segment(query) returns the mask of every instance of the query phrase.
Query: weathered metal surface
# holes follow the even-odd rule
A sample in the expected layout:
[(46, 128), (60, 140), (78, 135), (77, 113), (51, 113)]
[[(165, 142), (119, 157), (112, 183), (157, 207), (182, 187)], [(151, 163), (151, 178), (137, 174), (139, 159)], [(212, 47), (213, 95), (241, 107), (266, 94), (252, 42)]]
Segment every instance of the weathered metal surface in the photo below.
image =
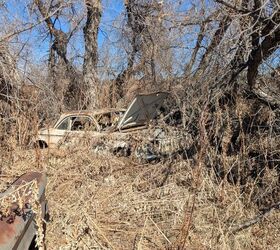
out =
[[(180, 123), (180, 118), (172, 118), (175, 113), (171, 112), (164, 116), (164, 112), (169, 109), (165, 107), (164, 102), (170, 94), (166, 92), (157, 92), (155, 93), (137, 95), (128, 108), (125, 113), (123, 109), (104, 109), (93, 111), (74, 111), (62, 114), (60, 118), (56, 123), (54, 127), (40, 131), (39, 140), (43, 141), (48, 147), (66, 147), (80, 144), (86, 142), (86, 145), (91, 145), (94, 151), (98, 153), (105, 154), (112, 152), (117, 155), (128, 156), (133, 152), (136, 158), (153, 159), (165, 157), (169, 157), (178, 153), (189, 147), (192, 142), (191, 136), (178, 127)], [(86, 117), (90, 118), (91, 125), (85, 130), (86, 125), (81, 125), (81, 129), (73, 129), (75, 122), (80, 121)], [(64, 125), (60, 126), (64, 123), (68, 125), (63, 129)]]
[[(169, 94), (165, 92), (158, 92), (156, 93), (137, 95), (127, 110), (110, 108), (91, 111), (84, 110), (78, 111), (74, 111), (63, 113), (53, 127), (46, 129), (41, 129), (37, 138), (36, 141), (49, 147), (56, 147), (70, 141), (79, 141), (80, 138), (85, 137), (85, 131), (88, 136), (97, 138), (115, 132), (117, 135), (120, 132), (128, 133), (137, 130), (142, 130), (149, 121), (157, 116), (157, 113), (164, 100)], [(90, 119), (91, 126), (86, 130), (76, 130), (72, 129), (73, 120), (67, 122), (67, 119), (72, 119), (76, 117), (77, 118), (86, 117)], [(66, 128), (60, 128), (65, 120)], [(112, 119), (113, 116), (118, 119)], [(108, 123), (107, 119), (111, 119)]]
[[(65, 144), (70, 141), (77, 141), (77, 139), (87, 136), (90, 137), (96, 137), (101, 136), (110, 131), (106, 130), (105, 132), (100, 120), (101, 116), (109, 114), (114, 114), (117, 116), (122, 114), (126, 111), (123, 109), (100, 109), (102, 110), (88, 111), (74, 111), (62, 114), (54, 126), (46, 129), (41, 129), (37, 138), (36, 139), (37, 142), (41, 142), (48, 147), (53, 148)], [(68, 124), (66, 129), (61, 129), (60, 126), (65, 119), (82, 118), (82, 117), (90, 120), (91, 125), (87, 129), (83, 130), (71, 130), (71, 124)], [(113, 129), (114, 125), (111, 125), (109, 130)], [(69, 122), (73, 124), (73, 121)]]
[[(43, 218), (46, 213), (46, 208), (47, 204), (45, 198), (45, 190), (47, 182), (46, 178), (46, 174), (42, 174), (37, 172), (30, 172), (25, 174), (20, 177), (4, 192), (0, 194), (0, 198), (5, 199), (4, 198), (17, 192), (17, 197), (20, 197), (23, 208), (19, 209), (20, 205), (15, 202), (10, 206), (10, 211), (9, 215), (1, 216), (0, 223), (0, 249), (3, 250), (19, 249), (20, 250), (28, 249), (32, 241), (36, 234), (36, 229), (37, 227), (35, 221), (34, 222), (35, 215), (29, 203), (33, 191), (28, 188), (28, 183), (35, 181), (37, 182), (38, 192), (37, 200), (41, 203), (41, 214)], [(22, 189), (20, 188), (26, 186), (27, 187)]]
[(118, 125), (118, 129), (122, 129), (126, 127), (145, 125), (148, 122), (153, 119), (157, 116), (158, 109), (162, 106), (164, 99), (166, 99), (169, 94), (166, 92), (158, 92), (156, 93), (137, 95), (128, 108), (126, 112), (120, 121)]

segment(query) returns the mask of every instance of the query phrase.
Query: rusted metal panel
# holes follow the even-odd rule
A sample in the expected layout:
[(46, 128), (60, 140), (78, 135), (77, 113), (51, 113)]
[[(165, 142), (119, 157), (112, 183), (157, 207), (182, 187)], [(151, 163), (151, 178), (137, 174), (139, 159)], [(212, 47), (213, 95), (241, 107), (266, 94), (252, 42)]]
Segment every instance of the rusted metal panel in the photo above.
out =
[(20, 177), (4, 192), (0, 194), (0, 199), (7, 197), (16, 191), (18, 196), (22, 199), (21, 203), (25, 206), (19, 211), (19, 204), (15, 203), (11, 204), (9, 211), (10, 211), (9, 215), (5, 216), (2, 215), (0, 219), (0, 249), (3, 250), (19, 249), (20, 250), (28, 249), (32, 241), (36, 234), (36, 230), (35, 215), (29, 203), (33, 191), (28, 188), (21, 189), (21, 187), (33, 181), (37, 181), (38, 192), (38, 196), (37, 198), (40, 202), (42, 211), (41, 212), (43, 218), (46, 212), (46, 208), (47, 204), (45, 198), (45, 190), (47, 182), (46, 175), (41, 173), (35, 172), (30, 172), (25, 174)]

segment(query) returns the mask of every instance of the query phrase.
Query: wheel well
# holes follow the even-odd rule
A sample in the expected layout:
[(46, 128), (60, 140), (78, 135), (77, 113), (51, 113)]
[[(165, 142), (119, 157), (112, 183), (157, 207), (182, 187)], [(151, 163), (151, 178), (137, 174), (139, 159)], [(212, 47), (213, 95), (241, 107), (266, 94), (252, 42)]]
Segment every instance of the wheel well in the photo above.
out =
[(36, 147), (37, 146), (42, 149), (43, 148), (47, 148), (48, 146), (46, 142), (42, 140), (38, 140), (36, 143)]

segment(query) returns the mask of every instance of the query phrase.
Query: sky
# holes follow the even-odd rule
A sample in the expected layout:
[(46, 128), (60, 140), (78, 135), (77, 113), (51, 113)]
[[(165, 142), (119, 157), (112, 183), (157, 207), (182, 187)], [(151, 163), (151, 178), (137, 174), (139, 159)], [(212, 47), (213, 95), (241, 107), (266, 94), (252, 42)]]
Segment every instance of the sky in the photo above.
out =
[[(124, 0), (102, 0), (102, 14), (98, 37), (99, 61), (99, 65), (108, 65), (116, 71), (121, 70), (121, 67), (125, 67), (126, 59), (124, 48), (120, 48), (126, 43), (119, 43), (115, 42), (120, 38), (120, 28), (124, 23)], [(51, 42), (44, 21), (33, 29), (27, 31), (20, 34), (18, 39), (12, 39), (12, 45), (15, 51), (21, 55), (21, 57), (27, 60), (19, 62), (20, 67), (24, 69), (26, 65), (36, 63), (39, 65), (47, 64)], [(0, 0), (0, 23), (8, 24), (0, 28), (0, 36), (7, 34), (16, 29), (20, 29), (27, 26), (31, 23), (36, 23), (41, 18), (39, 13), (39, 19), (38, 18), (38, 11), (35, 13), (36, 6), (27, 5), (33, 0), (6, 0), (8, 1)], [(175, 74), (179, 73), (183, 70), (183, 66), (188, 62), (192, 51), (195, 45), (197, 35), (199, 28), (194, 26), (186, 29), (188, 30), (181, 36), (170, 34), (172, 42), (174, 46), (173, 53), (176, 60), (173, 64)], [(85, 21), (83, 21), (78, 32), (71, 38), (68, 48), (68, 58), (73, 58), (73, 62), (78, 68), (82, 68), (84, 47), (82, 28)], [(72, 16), (77, 23), (84, 13), (84, 1), (80, 0), (74, 5), (75, 14), (65, 12), (55, 24), (57, 28), (62, 30), (67, 33), (72, 29), (69, 25), (69, 21), (67, 17)], [(187, 0), (183, 1), (175, 0), (163, 0), (169, 3), (171, 7), (176, 5), (181, 6), (176, 9), (177, 16), (185, 15), (187, 11), (191, 9), (195, 13), (199, 13), (199, 8), (197, 10), (198, 0)], [(210, 11), (211, 0), (205, 0), (206, 9)], [(278, 59), (273, 58), (272, 64), (279, 63), (279, 56)], [(203, 40), (204, 47), (207, 47), (207, 40)], [(204, 53), (202, 48), (199, 53)], [(113, 56), (118, 55), (118, 58)]]
[[(12, 0), (6, 1), (0, 0), (0, 11), (0, 19), (1, 23), (14, 24), (11, 26), (7, 25), (6, 30), (0, 30), (0, 35), (8, 34), (16, 29), (20, 30), (23, 27), (27, 27), (30, 23), (35, 23), (39, 20), (35, 13), (31, 14), (30, 7), (27, 3), (29, 1)], [(12, 42), (15, 47), (18, 47), (21, 53), (28, 53), (33, 55), (33, 62), (47, 61), (50, 43), (50, 37), (46, 35), (46, 24), (43, 22), (31, 30), (21, 33), (19, 37), (19, 40), (15, 39)], [(100, 49), (107, 38), (108, 39), (112, 39), (110, 30), (111, 30), (115, 19), (123, 12), (124, 9), (123, 0), (102, 0), (102, 14), (98, 37), (98, 44)], [(82, 33), (81, 28), (73, 38), (68, 49), (70, 54), (78, 51), (82, 56), (84, 48)], [(61, 31), (69, 32), (71, 28), (68, 21), (62, 17), (55, 23), (56, 28), (63, 30)], [(83, 12), (80, 4), (75, 5), (77, 15), (73, 15), (78, 19)], [(25, 44), (25, 49), (20, 48), (23, 42)], [(83, 0), (79, 2), (83, 5)], [(29, 44), (30, 48), (27, 48)]]
[[(102, 14), (98, 37), (99, 63), (100, 68), (105, 64), (112, 68), (112, 71), (120, 71), (126, 64), (125, 48), (119, 47), (125, 45), (116, 42), (121, 36), (120, 28), (124, 23), (124, 0), (102, 0)], [(27, 60), (19, 62), (20, 67), (25, 69), (25, 65), (37, 63), (38, 65), (47, 64), (51, 40), (45, 23), (43, 22), (33, 29), (20, 34), (18, 42), (15, 38), (13, 42), (14, 48)], [(5, 18), (4, 23), (14, 23), (18, 21), (19, 25), (15, 28), (21, 29), (22, 22), (31, 23), (36, 23), (42, 17), (38, 12), (37, 7), (26, 4), (33, 1), (10, 0), (6, 1), (0, 0), (0, 5), (5, 2), (4, 15)], [(178, 60), (173, 64), (176, 72), (180, 72), (182, 69), (179, 64), (183, 64), (187, 62), (190, 55), (190, 52), (195, 45), (195, 40), (198, 29), (194, 27), (182, 37), (173, 36), (171, 38), (174, 44), (179, 44), (178, 48), (173, 51), (174, 55)], [(80, 69), (83, 63), (84, 43), (82, 29), (84, 22), (83, 21), (78, 32), (73, 35), (68, 46), (68, 55), (69, 59), (73, 58), (73, 63)], [(73, 16), (77, 23), (85, 12), (84, 9), (84, 1), (80, 0), (74, 6), (75, 14), (69, 12), (69, 8), (66, 9), (55, 23), (56, 28), (68, 33), (72, 29), (69, 24), (69, 16)], [(194, 12), (198, 10), (193, 7), (197, 4), (197, 0), (187, 0), (183, 1), (173, 0), (164, 0), (173, 8), (172, 4), (179, 6), (178, 10), (178, 15), (184, 15), (190, 9), (194, 9)], [(205, 0), (207, 5), (210, 0)], [(2, 10), (0, 8), (0, 19)], [(16, 29), (12, 26), (10, 30)], [(115, 55), (119, 56), (116, 59)]]

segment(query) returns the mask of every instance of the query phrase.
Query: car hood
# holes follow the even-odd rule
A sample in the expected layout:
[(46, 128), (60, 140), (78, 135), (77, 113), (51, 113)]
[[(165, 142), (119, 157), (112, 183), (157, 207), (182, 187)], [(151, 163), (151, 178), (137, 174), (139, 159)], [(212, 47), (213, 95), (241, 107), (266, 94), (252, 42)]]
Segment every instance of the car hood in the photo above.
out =
[(155, 118), (157, 114), (158, 109), (160, 108), (164, 100), (169, 94), (170, 93), (164, 92), (156, 92), (158, 93), (147, 94), (143, 94), (137, 95), (128, 108), (118, 125), (118, 129), (121, 129), (125, 127), (132, 126), (144, 125), (145, 124), (150, 120)]

